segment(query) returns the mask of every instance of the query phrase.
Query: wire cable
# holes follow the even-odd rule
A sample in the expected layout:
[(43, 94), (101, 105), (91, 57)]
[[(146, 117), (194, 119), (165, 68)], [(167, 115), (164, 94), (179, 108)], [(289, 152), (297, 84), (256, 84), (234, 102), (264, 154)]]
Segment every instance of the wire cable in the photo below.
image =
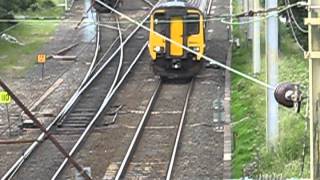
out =
[[(202, 22), (215, 21), (219, 21), (225, 24), (235, 25), (239, 25), (252, 23), (257, 21), (261, 21), (266, 19), (272, 16), (276, 16), (281, 13), (285, 11), (294, 7), (300, 7), (307, 6), (307, 3), (304, 1), (300, 1), (293, 4), (286, 6), (282, 6), (277, 8), (273, 8), (264, 10), (252, 11), (237, 13), (239, 14), (227, 15), (209, 16), (203, 20), (185, 20), (185, 22)], [(16, 19), (0, 19), (0, 23), (3, 22), (29, 22), (29, 23), (33, 22), (37, 22), (62, 23), (76, 23), (79, 21), (75, 21), (65, 20), (60, 17), (27, 17), (27, 20), (26, 18)], [(231, 21), (227, 21), (227, 19), (234, 18), (247, 17), (251, 17), (257, 14), (267, 14), (265, 13), (269, 13), (268, 15), (264, 16), (260, 16), (260, 18), (243, 22), (235, 21), (229, 22)], [(158, 22), (161, 23), (166, 23), (173, 22), (170, 20), (162, 20)], [(87, 23), (96, 23), (93, 21), (85, 20), (82, 22)], [(132, 22), (126, 21), (119, 21), (120, 24), (130, 23)], [(117, 22), (113, 21), (109, 22), (103, 24), (117, 24)], [(146, 23), (151, 23), (148, 21), (146, 21)]]
[[(296, 26), (300, 31), (304, 33), (308, 33), (308, 30), (301, 27), (298, 23), (296, 19), (292, 10), (292, 8), (288, 9), (291, 15), (292, 16), (288, 15), (290, 19), (292, 19), (294, 22)], [(286, 5), (291, 4), (290, 1), (291, 0), (285, 0)]]
[[(287, 5), (289, 6), (284, 6), (281, 8), (276, 8), (279, 11), (274, 11), (275, 8), (273, 8), (271, 10), (259, 11), (253, 12), (255, 11), (249, 11), (251, 12), (246, 14), (249, 14), (246, 16), (252, 16), (252, 14), (257, 14), (257, 12), (268, 12), (268, 14), (266, 16), (251, 20), (247, 21), (235, 22), (231, 21), (227, 21), (224, 19), (221, 20), (222, 23), (232, 25), (240, 25), (247, 24), (264, 20), (268, 18), (273, 16), (277, 16), (285, 11), (294, 7), (301, 7), (309, 5), (304, 1), (300, 1), (293, 4)], [(237, 16), (240, 17), (247, 17), (245, 16)]]
[[(295, 33), (292, 23), (292, 22), (290, 19), (289, 23), (292, 34), (295, 41), (299, 48), (302, 52), (305, 52), (305, 49), (304, 49), (296, 35), (296, 31)], [(291, 19), (290, 16), (290, 13), (288, 9), (286, 12), (288, 17)], [(285, 4), (288, 5), (288, 1), (290, 0), (285, 0)]]
[(131, 22), (139, 26), (140, 25), (142, 26), (140, 27), (146, 30), (146, 31), (151, 32), (160, 37), (177, 46), (183, 48), (183, 49), (196, 55), (199, 56), (204, 59), (223, 68), (247, 79), (253, 82), (269, 89), (275, 89), (275, 87), (264, 82), (239, 71), (220, 62), (193, 50), (188, 47), (181, 44), (155, 31), (153, 31), (149, 28), (126, 15), (113, 8), (108, 5), (104, 3), (100, 0), (96, 0), (96, 2), (97, 2), (109, 9), (115, 13), (126, 19)]

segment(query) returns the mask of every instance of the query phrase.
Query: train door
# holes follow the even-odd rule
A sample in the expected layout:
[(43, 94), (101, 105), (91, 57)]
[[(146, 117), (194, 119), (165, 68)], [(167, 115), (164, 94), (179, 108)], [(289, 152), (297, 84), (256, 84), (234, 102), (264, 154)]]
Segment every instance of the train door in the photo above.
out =
[[(182, 17), (176, 16), (178, 17), (172, 17), (170, 20), (170, 36), (171, 40), (172, 40), (182, 45), (183, 45), (184, 39), (184, 34), (183, 36), (184, 30), (184, 23)], [(183, 56), (184, 50), (183, 48), (175, 44), (171, 43), (170, 44), (170, 55), (178, 57)]]

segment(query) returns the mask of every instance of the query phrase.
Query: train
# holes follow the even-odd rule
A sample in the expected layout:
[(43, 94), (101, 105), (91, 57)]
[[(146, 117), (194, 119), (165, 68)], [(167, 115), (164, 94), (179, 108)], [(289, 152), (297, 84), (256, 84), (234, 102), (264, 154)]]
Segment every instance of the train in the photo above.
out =
[[(107, 13), (111, 12), (110, 9), (109, 9), (97, 2), (94, 1), (96, 0), (92, 0), (92, 4), (94, 8), (95, 8), (97, 12), (102, 13)], [(100, 0), (104, 3), (114, 8), (117, 7), (118, 3), (119, 5), (120, 0)]]
[(153, 32), (156, 32), (171, 39), (172, 40), (193, 50), (204, 56), (206, 49), (206, 42), (205, 31), (206, 25), (204, 21), (207, 15), (207, 9), (209, 4), (209, 0), (162, 0), (155, 8), (151, 14), (150, 19), (150, 26), (148, 50), (151, 57), (151, 65), (155, 74), (165, 79), (190, 79), (200, 72), (203, 66), (203, 60), (202, 56), (191, 53), (182, 48), (182, 47), (168, 41)]

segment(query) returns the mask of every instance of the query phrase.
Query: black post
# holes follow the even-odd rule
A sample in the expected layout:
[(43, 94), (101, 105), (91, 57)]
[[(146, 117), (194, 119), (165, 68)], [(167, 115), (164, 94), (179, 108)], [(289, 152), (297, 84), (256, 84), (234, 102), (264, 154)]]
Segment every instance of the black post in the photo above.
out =
[(11, 124), (9, 110), (8, 104), (6, 104), (6, 110), (8, 123), (9, 131), (9, 136), (11, 136)]
[(42, 63), (42, 73), (41, 80), (45, 79), (44, 78), (45, 64), (46, 63)]

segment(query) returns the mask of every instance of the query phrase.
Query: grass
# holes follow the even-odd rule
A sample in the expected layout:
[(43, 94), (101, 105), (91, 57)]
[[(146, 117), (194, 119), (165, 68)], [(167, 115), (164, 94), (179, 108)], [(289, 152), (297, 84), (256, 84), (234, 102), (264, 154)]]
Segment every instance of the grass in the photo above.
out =
[[(264, 107), (265, 99), (265, 90), (259, 86), (248, 81), (237, 75), (232, 75), (232, 90), (231, 92), (232, 96), (231, 105), (232, 119), (235, 125), (233, 127), (233, 131), (235, 135), (235, 146), (233, 160), (233, 176), (238, 178), (242, 176), (242, 172), (245, 167), (246, 163), (253, 161), (256, 150), (259, 146), (264, 140), (264, 133), (260, 131), (263, 129), (263, 123), (265, 118), (263, 109), (259, 107)], [(251, 59), (251, 44), (248, 44), (248, 46), (234, 50), (233, 55), (232, 63), (232, 67), (242, 72), (252, 72)]]
[[(254, 166), (253, 170), (248, 175), (269, 174), (281, 174), (286, 177), (299, 177), (301, 168), (301, 156), (304, 142), (308, 143), (309, 138), (304, 136), (305, 122), (303, 116), (295, 114), (291, 109), (280, 108), (280, 135), (279, 144), (276, 152), (268, 152), (266, 149), (265, 136), (266, 138), (266, 113), (265, 109), (266, 105), (266, 90), (263, 88), (236, 75), (232, 75), (232, 105), (231, 109), (232, 113), (232, 119), (234, 124), (233, 129), (235, 136), (235, 146), (233, 156), (233, 167), (232, 172), (234, 178), (239, 178), (245, 175), (243, 169), (249, 169), (250, 166)], [(279, 82), (298, 82), (306, 86), (308, 77), (307, 61), (303, 59), (303, 54), (295, 45), (289, 31), (281, 25), (280, 30), (282, 40), (280, 45), (281, 49), (279, 60)], [(238, 27), (234, 27), (234, 33), (235, 37), (240, 37), (242, 46), (241, 48), (234, 48), (233, 53), (232, 67), (248, 74), (252, 71), (251, 53), (252, 47), (250, 43), (245, 47), (244, 32)], [(305, 169), (302, 177), (309, 177), (308, 166), (310, 156), (306, 155)], [(263, 58), (263, 62), (262, 73), (257, 78), (265, 82), (265, 59)], [(301, 114), (305, 113), (304, 109)]]
[(4, 74), (8, 73), (13, 74), (19, 74), (24, 72), (32, 66), (36, 61), (36, 56), (35, 52), (37, 51), (49, 40), (56, 28), (57, 24), (49, 23), (19, 23), (15, 28), (10, 31), (5, 33), (13, 36), (21, 42), (25, 43), (25, 45), (21, 46), (17, 44), (13, 44), (8, 42), (4, 40), (0, 40), (0, 52), (2, 52), (0, 56), (0, 74)]
[[(11, 30), (5, 33), (14, 37), (21, 42), (25, 44), (24, 46), (19, 45), (11, 43), (0, 38), (0, 75), (21, 75), (33, 66), (36, 62), (36, 52), (39, 51), (42, 46), (49, 41), (56, 29), (58, 23), (34, 22), (21, 22), (15, 27)], [(29, 15), (46, 16), (60, 16), (63, 11), (62, 7), (53, 7), (55, 8), (43, 10), (44, 9), (34, 12), (29, 12), (29, 11), (18, 13), (20, 14)], [(54, 0), (55, 3), (58, 3), (62, 0)], [(3, 29), (6, 25), (2, 24)]]

